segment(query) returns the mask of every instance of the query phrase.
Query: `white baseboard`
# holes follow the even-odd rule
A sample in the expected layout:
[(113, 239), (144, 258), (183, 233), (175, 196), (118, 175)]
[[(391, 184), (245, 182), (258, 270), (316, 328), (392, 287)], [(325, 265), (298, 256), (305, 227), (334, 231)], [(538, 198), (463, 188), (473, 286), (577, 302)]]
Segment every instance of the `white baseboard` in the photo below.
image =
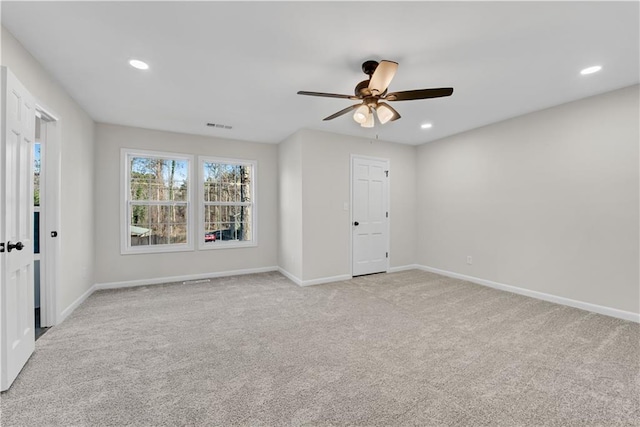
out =
[(417, 264), (409, 264), (411, 265), (406, 265), (402, 266), (394, 267), (389, 268), (387, 272), (390, 273), (412, 270), (416, 269), (420, 269), (420, 266)]
[[(280, 267), (267, 267), (198, 274), (135, 280), (95, 284), (85, 292), (57, 316), (56, 324), (60, 324), (95, 291), (105, 289), (110, 289), (139, 286), (222, 277), (277, 271), (299, 286), (310, 286), (352, 279), (351, 275), (343, 275), (307, 280), (302, 280)], [(388, 273), (417, 269), (467, 281), (496, 289), (589, 311), (613, 317), (640, 323), (640, 314), (607, 307), (531, 290), (475, 277), (422, 265), (414, 264), (389, 268)]]
[(302, 286), (302, 280), (292, 274), (286, 270), (280, 267), (278, 267), (278, 271), (283, 275), (296, 284), (300, 286)]
[(186, 275), (163, 277), (125, 281), (118, 282), (98, 283), (94, 285), (96, 290), (112, 289), (130, 287), (142, 286), (187, 281), (198, 280), (210, 278), (224, 277), (259, 273), (275, 271), (278, 271), (278, 267), (273, 266), (267, 267), (216, 272), (205, 273)]
[(96, 285), (93, 285), (85, 292), (71, 304), (61, 312), (58, 314), (55, 325), (59, 325), (61, 323), (79, 306), (96, 290)]
[(339, 276), (334, 276), (321, 278), (302, 281), (301, 286), (310, 286), (324, 284), (328, 283), (348, 280), (352, 279), (352, 275), (337, 275)]
[(640, 323), (640, 314), (626, 311), (567, 298), (531, 290), (475, 277), (422, 265), (416, 265), (418, 269), (454, 278), (460, 279), (492, 288), (522, 295), (542, 300), (576, 308), (630, 321)]
[[(279, 266), (278, 271), (290, 280), (300, 286), (309, 286), (329, 283), (333, 282), (349, 280), (352, 279), (352, 276), (347, 274), (308, 280), (303, 280), (295, 276), (289, 272), (280, 267)], [(390, 267), (387, 271), (387, 273), (392, 273), (417, 269), (421, 269), (421, 266), (417, 264), (411, 264), (409, 265), (400, 266), (394, 267)]]
[(308, 280), (302, 280), (289, 272), (279, 267), (278, 271), (290, 280), (299, 286), (310, 286), (323, 284), (340, 281), (350, 280), (353, 277), (350, 275), (341, 275), (321, 278)]
[(59, 314), (56, 320), (56, 325), (61, 323), (80, 305), (93, 293), (98, 290), (111, 289), (158, 284), (202, 279), (207, 278), (223, 277), (239, 275), (260, 273), (265, 272), (278, 271), (278, 267), (267, 267), (248, 269), (198, 274), (135, 280), (104, 283), (96, 283)]

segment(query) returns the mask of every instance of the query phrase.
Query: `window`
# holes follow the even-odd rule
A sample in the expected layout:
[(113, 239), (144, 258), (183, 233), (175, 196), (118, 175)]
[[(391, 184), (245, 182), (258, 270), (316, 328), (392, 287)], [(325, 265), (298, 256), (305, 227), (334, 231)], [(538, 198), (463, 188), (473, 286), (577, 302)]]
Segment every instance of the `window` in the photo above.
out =
[(256, 222), (255, 187), (254, 182), (256, 171), (256, 161), (209, 158), (200, 157), (201, 180), (201, 210), (202, 216), (199, 248), (203, 249), (224, 248), (256, 245)]
[(122, 253), (168, 252), (193, 249), (192, 236), (192, 207), (190, 201), (191, 166), (192, 162), (191, 156), (169, 153), (148, 152), (123, 150), (123, 160), (125, 181), (124, 214), (122, 242)]

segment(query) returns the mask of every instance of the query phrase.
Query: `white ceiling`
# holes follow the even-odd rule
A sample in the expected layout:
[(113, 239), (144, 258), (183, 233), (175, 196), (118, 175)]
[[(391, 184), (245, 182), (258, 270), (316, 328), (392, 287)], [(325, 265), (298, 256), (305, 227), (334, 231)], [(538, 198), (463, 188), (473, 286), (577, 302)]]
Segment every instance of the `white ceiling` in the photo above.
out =
[[(640, 58), (639, 2), (348, 2), (2, 2), (2, 24), (26, 47), (96, 121), (276, 144), (302, 127), (412, 144), (423, 143), (518, 115), (638, 83)], [(298, 96), (298, 90), (352, 94), (356, 84), (367, 77), (361, 70), (361, 63), (368, 59), (397, 61), (400, 65), (390, 91), (453, 86), (456, 92), (449, 98), (392, 103), (403, 119), (364, 130), (347, 115), (325, 123), (321, 119), (352, 104), (349, 100)], [(127, 65), (130, 58), (142, 59), (151, 65), (149, 71), (138, 71)], [(580, 76), (581, 68), (600, 63), (604, 70), (589, 76)], [(231, 130), (207, 128), (207, 121), (234, 126)], [(423, 122), (433, 122), (433, 129), (420, 129)]]

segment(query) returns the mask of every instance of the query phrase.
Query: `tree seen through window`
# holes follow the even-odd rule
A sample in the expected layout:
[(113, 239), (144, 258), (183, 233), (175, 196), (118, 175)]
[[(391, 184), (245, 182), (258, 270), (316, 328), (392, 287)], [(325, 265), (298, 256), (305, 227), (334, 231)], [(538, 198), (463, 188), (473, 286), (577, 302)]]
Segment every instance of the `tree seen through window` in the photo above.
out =
[(188, 202), (188, 161), (183, 160), (148, 157), (131, 157), (129, 161), (130, 175), (131, 246), (173, 244), (183, 244), (187, 242)]
[(204, 240), (207, 244), (211, 243), (229, 241), (253, 241), (252, 218), (253, 212), (253, 164), (237, 164), (203, 161), (204, 183), (204, 227), (205, 233)]

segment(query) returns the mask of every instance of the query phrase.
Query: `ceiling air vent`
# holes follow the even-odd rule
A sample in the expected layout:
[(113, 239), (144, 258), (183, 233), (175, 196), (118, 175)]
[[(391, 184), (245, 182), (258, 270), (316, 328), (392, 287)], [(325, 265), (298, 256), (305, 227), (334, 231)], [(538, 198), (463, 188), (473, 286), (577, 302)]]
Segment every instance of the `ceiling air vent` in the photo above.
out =
[(232, 126), (228, 125), (212, 123), (207, 123), (207, 126), (210, 127), (218, 128), (223, 129), (232, 129)]

